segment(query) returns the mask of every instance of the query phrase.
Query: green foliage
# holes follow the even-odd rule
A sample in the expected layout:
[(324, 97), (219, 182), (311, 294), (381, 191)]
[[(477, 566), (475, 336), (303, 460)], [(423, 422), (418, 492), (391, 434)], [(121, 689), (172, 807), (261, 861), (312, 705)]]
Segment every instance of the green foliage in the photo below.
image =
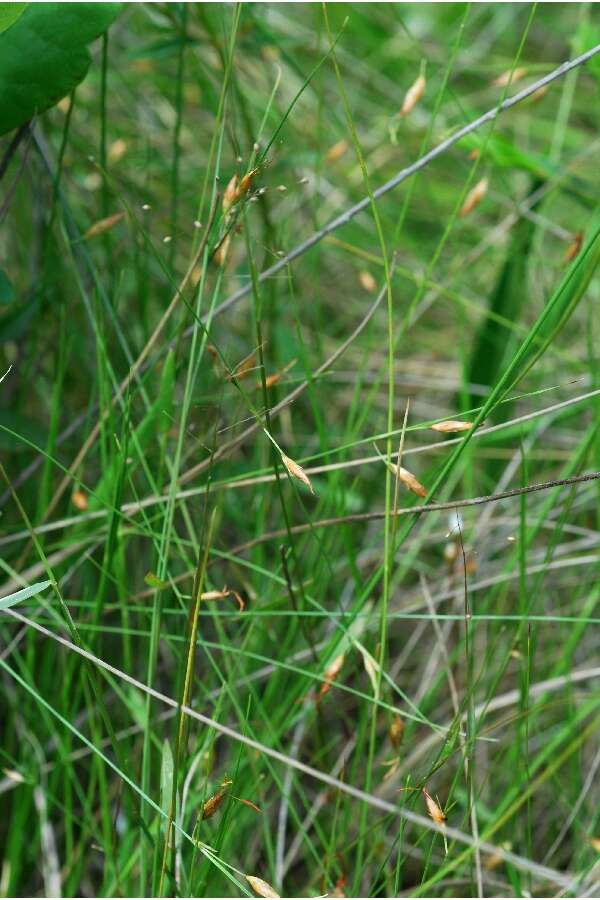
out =
[(24, 2), (2, 2), (0, 5), (0, 34), (10, 28), (13, 24), (22, 14), (25, 9), (29, 4)]
[(87, 45), (106, 30), (121, 10), (121, 3), (30, 3), (14, 17), (12, 23), (0, 36), (0, 135), (6, 133), (44, 111), (72, 91), (87, 73), (91, 60)]

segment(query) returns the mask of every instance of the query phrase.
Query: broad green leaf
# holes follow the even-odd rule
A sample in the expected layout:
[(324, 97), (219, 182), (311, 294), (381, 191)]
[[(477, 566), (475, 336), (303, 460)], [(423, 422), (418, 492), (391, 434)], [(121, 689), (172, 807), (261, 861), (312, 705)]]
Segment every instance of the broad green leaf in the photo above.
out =
[(9, 608), (18, 603), (40, 593), (51, 585), (50, 580), (42, 582), (36, 583), (0, 599), (0, 610)]
[(22, 14), (29, 4), (22, 2), (4, 2), (0, 4), (0, 34), (7, 30)]
[(8, 132), (53, 105), (66, 95), (86, 76), (91, 60), (87, 45), (105, 31), (121, 10), (121, 3), (30, 3), (9, 29), (0, 34), (0, 135)]
[(4, 271), (0, 268), (0, 305), (8, 305), (14, 301), (16, 294), (13, 286), (11, 282)]

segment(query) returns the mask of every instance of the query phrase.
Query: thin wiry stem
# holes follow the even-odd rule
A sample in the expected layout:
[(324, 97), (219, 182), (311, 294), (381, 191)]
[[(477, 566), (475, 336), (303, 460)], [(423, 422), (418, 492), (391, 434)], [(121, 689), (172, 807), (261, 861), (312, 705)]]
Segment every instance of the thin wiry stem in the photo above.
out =
[[(519, 488), (512, 489), (495, 494), (466, 499), (419, 505), (396, 510), (394, 515), (399, 516), (419, 515), (427, 513), (452, 510), (494, 502), (526, 494), (574, 484), (592, 481), (600, 478), (600, 471), (534, 484)], [(292, 527), (291, 532), (295, 534), (305, 532), (311, 529), (330, 527), (342, 524), (365, 522), (384, 519), (386, 515), (385, 511), (372, 511), (374, 512), (350, 514), (340, 517), (323, 519), (309, 523), (303, 523)], [(232, 556), (247, 550), (261, 543), (281, 537), (287, 532), (281, 528), (264, 534), (229, 551)]]
[[(523, 101), (540, 89), (585, 63), (600, 51), (600, 43), (589, 50), (571, 60), (566, 61), (548, 74), (488, 111), (461, 128), (416, 161), (398, 172), (394, 177), (373, 191), (373, 198), (378, 199), (398, 186), (414, 174), (418, 172), (453, 146), (464, 137), (502, 113)], [(370, 205), (371, 198), (366, 196), (295, 247), (258, 276), (259, 283), (271, 278), (326, 237), (348, 223)], [(248, 283), (232, 294), (215, 309), (215, 316), (229, 309), (250, 293), (253, 287)], [(184, 334), (191, 334), (190, 328)]]
[(450, 839), (474, 849), (478, 848), (491, 855), (498, 855), (522, 871), (528, 872), (545, 881), (562, 886), (572, 883), (572, 876), (524, 858), (506, 849), (483, 840), (475, 841), (472, 836), (446, 824), (442, 826), (425, 816), (382, 799), (276, 750), (197, 711), (146, 685), (81, 647), (11, 609), (5, 609), (4, 613), (25, 624), (80, 655), (107, 671), (172, 708), (179, 708), (182, 712), (220, 733), (301, 772), (383, 812), (397, 816), (417, 826), (445, 835)]

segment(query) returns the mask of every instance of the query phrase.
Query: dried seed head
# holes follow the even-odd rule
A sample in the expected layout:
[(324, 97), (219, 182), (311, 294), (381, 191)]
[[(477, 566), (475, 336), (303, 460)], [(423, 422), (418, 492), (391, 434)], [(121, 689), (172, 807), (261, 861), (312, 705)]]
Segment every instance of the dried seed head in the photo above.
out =
[(111, 143), (108, 149), (107, 158), (109, 163), (115, 164), (122, 159), (126, 152), (128, 146), (125, 140), (120, 138)]
[(493, 86), (500, 87), (505, 87), (510, 84), (514, 84), (523, 79), (527, 74), (529, 70), (525, 67), (518, 67), (513, 70), (508, 70), (504, 72), (492, 82)]
[(459, 550), (457, 545), (455, 541), (450, 541), (445, 544), (444, 549), (444, 558), (450, 566), (455, 562), (458, 556)]
[(281, 458), (284, 465), (289, 474), (300, 481), (308, 487), (313, 495), (314, 491), (311, 482), (303, 468), (290, 458), (283, 453), (281, 453)]
[(255, 369), (257, 360), (257, 352), (253, 352), (243, 359), (236, 367), (229, 377), (229, 381), (235, 379), (239, 381), (245, 378)]
[(78, 510), (83, 511), (88, 510), (88, 498), (86, 494), (80, 489), (76, 489), (73, 493), (71, 498), (74, 505)]
[(487, 178), (482, 178), (468, 193), (464, 203), (460, 211), (460, 216), (464, 217), (469, 214), (472, 210), (476, 208), (486, 195), (489, 183)]
[(403, 739), (405, 727), (404, 722), (400, 715), (396, 714), (389, 729), (389, 737), (393, 746), (397, 751), (400, 747)]
[(571, 262), (580, 252), (583, 242), (583, 232), (579, 231), (574, 236), (573, 240), (567, 248), (563, 259), (565, 264)]
[(442, 433), (455, 433), (468, 431), (472, 428), (472, 423), (467, 421), (452, 420), (448, 420), (443, 422), (438, 423), (431, 426), (431, 430), (432, 430)]
[(478, 148), (473, 148), (470, 152), (468, 156), (469, 161), (474, 161), (478, 159), (481, 154), (481, 150)]
[(222, 206), (223, 212), (227, 213), (231, 207), (236, 201), (238, 198), (238, 177), (234, 173), (228, 184), (223, 195)]
[(317, 700), (321, 701), (324, 696), (329, 692), (333, 683), (337, 678), (345, 660), (344, 653), (335, 658), (329, 667), (325, 670), (324, 675), (326, 681), (321, 684)]
[(438, 824), (442, 825), (446, 822), (447, 818), (445, 814), (439, 805), (431, 796), (425, 788), (423, 788), (422, 792), (424, 796), (428, 812), (433, 821)]
[(259, 897), (268, 898), (279, 898), (280, 896), (269, 884), (258, 876), (246, 875), (246, 879), (254, 891)]
[[(499, 851), (493, 854), (486, 860), (485, 865), (486, 870), (491, 871), (498, 867), (504, 861), (504, 857)], [(500, 846), (503, 850), (510, 851), (512, 848), (512, 842), (508, 841), (504, 841)]]
[(536, 91), (529, 96), (529, 102), (536, 103), (540, 101), (545, 97), (549, 90), (550, 85), (547, 84), (542, 86)]
[(201, 818), (204, 820), (211, 818), (217, 811), (221, 805), (232, 782), (231, 780), (225, 780), (217, 792), (206, 800), (203, 806)]
[(427, 497), (427, 490), (416, 478), (413, 474), (403, 467), (388, 461), (379, 451), (376, 444), (374, 445), (377, 452), (381, 459), (395, 476), (410, 490), (421, 497)]
[(123, 211), (97, 221), (84, 233), (84, 239), (89, 239), (100, 235), (110, 230), (120, 221), (124, 218), (125, 214)]
[(233, 597), (236, 601), (241, 611), (245, 609), (245, 604), (241, 596), (237, 591), (231, 590), (225, 586), (221, 591), (217, 590), (208, 591), (201, 593), (200, 598), (203, 601), (214, 601)]
[(600, 838), (596, 837), (592, 837), (591, 839), (590, 837), (590, 843), (593, 848), (596, 852), (600, 853)]
[[(398, 475), (399, 479), (410, 491), (423, 498), (427, 497), (427, 490), (417, 479), (413, 474), (406, 469), (400, 466)], [(398, 470), (397, 466), (393, 467)]]
[[(297, 361), (296, 357), (284, 367), (280, 372), (271, 374), (265, 378), (265, 383), (267, 390), (273, 386), (279, 382), (283, 376), (285, 374), (294, 366)], [(262, 382), (259, 382), (257, 386), (262, 388)]]
[(216, 265), (223, 269), (227, 261), (231, 241), (230, 234), (227, 234), (215, 252), (214, 257)]
[(252, 182), (259, 170), (258, 168), (255, 168), (249, 172), (245, 175), (242, 178), (236, 193), (236, 200), (246, 195), (252, 184)]
[(370, 293), (375, 293), (377, 286), (375, 279), (371, 273), (365, 270), (364, 270), (359, 273), (359, 281), (361, 285), (364, 289)]
[(61, 99), (56, 105), (60, 112), (66, 115), (68, 113), (71, 106), (71, 96), (66, 96)]
[(348, 141), (346, 139), (342, 139), (330, 147), (325, 156), (326, 163), (334, 163), (341, 159), (345, 154), (349, 147)]
[(408, 90), (405, 96), (400, 113), (401, 116), (405, 116), (409, 114), (424, 95), (426, 87), (426, 81), (423, 75), (420, 74)]

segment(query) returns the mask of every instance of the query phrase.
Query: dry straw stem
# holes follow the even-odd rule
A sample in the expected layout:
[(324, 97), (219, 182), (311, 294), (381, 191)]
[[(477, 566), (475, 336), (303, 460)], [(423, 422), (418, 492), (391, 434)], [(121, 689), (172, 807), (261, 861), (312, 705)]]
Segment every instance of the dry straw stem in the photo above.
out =
[(246, 879), (254, 891), (259, 897), (268, 898), (279, 898), (280, 896), (272, 887), (272, 886), (258, 876), (246, 875)]
[(400, 113), (401, 116), (407, 116), (414, 108), (424, 95), (426, 88), (426, 81), (423, 75), (420, 74), (408, 90), (405, 96)]
[[(393, 511), (394, 516), (418, 515), (443, 511), (453, 510), (495, 502), (534, 492), (596, 480), (600, 478), (600, 471), (587, 474), (549, 481), (509, 490), (495, 494), (460, 500), (418, 505)], [(261, 543), (280, 538), (289, 534), (299, 534), (310, 530), (350, 523), (366, 522), (385, 518), (385, 511), (373, 511), (375, 512), (350, 514), (342, 517), (324, 519), (292, 526), (288, 529), (278, 529), (264, 534), (230, 550), (232, 556), (248, 550)]]
[[(441, 834), (454, 841), (489, 854), (499, 853), (504, 860), (542, 880), (564, 887), (573, 885), (573, 877), (567, 873), (558, 871), (525, 858), (484, 840), (476, 840), (469, 834), (447, 825), (439, 825), (427, 817), (404, 807), (400, 807), (377, 796), (369, 793), (270, 747), (211, 718), (186, 705), (182, 704), (120, 670), (104, 660), (12, 609), (5, 609), (3, 613), (26, 625), (81, 656), (164, 704), (189, 716), (218, 732), (275, 760), (375, 808), (399, 817), (415, 825)], [(0, 656), (0, 664), (10, 675), (12, 671)]]

